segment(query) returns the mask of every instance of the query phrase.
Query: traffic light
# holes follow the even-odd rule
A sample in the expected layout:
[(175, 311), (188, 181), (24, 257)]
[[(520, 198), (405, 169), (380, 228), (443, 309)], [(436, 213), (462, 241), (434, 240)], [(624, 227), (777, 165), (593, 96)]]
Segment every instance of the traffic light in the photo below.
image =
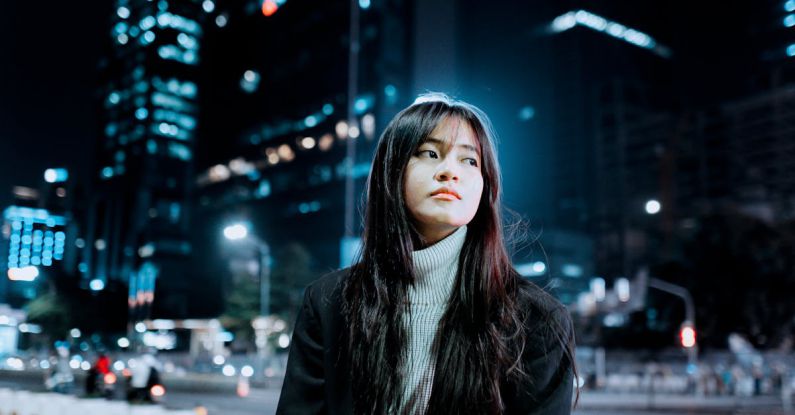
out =
[(696, 331), (692, 323), (688, 322), (684, 322), (681, 327), (679, 335), (682, 347), (687, 348), (692, 348), (696, 346)]
[(272, 15), (277, 11), (279, 6), (275, 0), (265, 0), (262, 4), (261, 9), (264, 16), (268, 17)]

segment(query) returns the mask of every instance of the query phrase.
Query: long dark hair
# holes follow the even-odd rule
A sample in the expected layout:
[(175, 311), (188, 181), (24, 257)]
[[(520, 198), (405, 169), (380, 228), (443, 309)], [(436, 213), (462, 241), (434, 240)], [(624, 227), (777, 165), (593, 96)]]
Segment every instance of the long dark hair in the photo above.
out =
[[(500, 386), (505, 382), (518, 382), (532, 375), (524, 372), (521, 358), (528, 334), (525, 323), (535, 301), (550, 301), (541, 289), (527, 290), (531, 284), (519, 276), (511, 264), (502, 232), (500, 172), (491, 124), (486, 114), (472, 105), (437, 94), (425, 96), (401, 112), (389, 123), (378, 143), (367, 185), (363, 240), (359, 261), (353, 267), (343, 286), (343, 310), (349, 329), (348, 346), (355, 414), (383, 414), (397, 408), (403, 398), (407, 334), (401, 320), (407, 309), (407, 293), (415, 278), (411, 256), (419, 239), (404, 201), (403, 176), (411, 156), (440, 122), (449, 117), (468, 123), (480, 144), (484, 187), (476, 215), (467, 226), (467, 234), (461, 251), (456, 279), (447, 308), (439, 323), (439, 330), (432, 349), (436, 357), (432, 392), (427, 408), (427, 414), (501, 413), (505, 408)], [(565, 327), (552, 327), (573, 368), (573, 334)]]

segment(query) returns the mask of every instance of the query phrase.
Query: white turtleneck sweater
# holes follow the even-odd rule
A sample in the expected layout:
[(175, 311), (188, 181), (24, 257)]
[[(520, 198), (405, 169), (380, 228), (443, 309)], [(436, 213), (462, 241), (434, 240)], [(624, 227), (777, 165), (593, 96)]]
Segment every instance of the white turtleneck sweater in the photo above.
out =
[(404, 396), (399, 413), (413, 414), (424, 413), (430, 395), (434, 377), (435, 361), (431, 348), (438, 328), (439, 322), (446, 308), (456, 277), (460, 253), (466, 237), (466, 226), (462, 226), (449, 236), (427, 248), (412, 252), (412, 258), (416, 280), (415, 285), (408, 290), (409, 312), (403, 319), (408, 336), (406, 368), (406, 378), (404, 384)]

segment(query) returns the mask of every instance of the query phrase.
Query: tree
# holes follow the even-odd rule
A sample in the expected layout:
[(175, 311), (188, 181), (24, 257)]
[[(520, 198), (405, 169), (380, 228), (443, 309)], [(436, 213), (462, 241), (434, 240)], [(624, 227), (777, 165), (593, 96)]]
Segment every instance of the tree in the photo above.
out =
[(317, 273), (312, 270), (312, 256), (302, 244), (293, 242), (286, 245), (276, 252), (276, 256), (271, 277), (271, 298), (272, 312), (279, 315), (287, 321), (292, 322), (295, 311), (301, 306), (303, 290), (307, 285), (317, 278)]
[[(290, 324), (294, 321), (295, 312), (301, 304), (303, 288), (317, 277), (316, 272), (312, 271), (312, 260), (311, 255), (304, 246), (298, 243), (289, 243), (275, 252), (270, 278), (270, 312), (277, 315)], [(232, 283), (225, 304), (225, 310), (220, 319), (223, 326), (235, 334), (233, 349), (250, 351), (254, 350), (253, 340), (254, 334), (251, 324), (252, 320), (260, 314), (260, 286), (259, 275), (253, 275), (243, 267), (237, 267), (233, 274)]]
[(260, 290), (259, 281), (246, 272), (233, 275), (231, 289), (226, 299), (225, 310), (220, 319), (221, 324), (235, 335), (235, 340), (232, 347), (234, 349), (242, 349), (246, 351), (253, 351), (253, 345), (251, 341), (254, 337), (254, 332), (251, 323), (253, 319), (259, 315), (260, 299), (259, 294)]
[(52, 290), (27, 303), (27, 321), (41, 326), (43, 331), (53, 339), (65, 338), (72, 322), (72, 317), (71, 308), (68, 302), (54, 290)]

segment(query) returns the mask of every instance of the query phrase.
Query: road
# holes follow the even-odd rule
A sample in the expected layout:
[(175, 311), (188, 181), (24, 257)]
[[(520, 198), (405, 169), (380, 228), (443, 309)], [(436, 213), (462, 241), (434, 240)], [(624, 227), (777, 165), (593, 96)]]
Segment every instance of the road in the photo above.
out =
[[(721, 399), (691, 399), (680, 397), (656, 397), (650, 409), (648, 400), (644, 402), (638, 395), (628, 395), (587, 393), (582, 395), (580, 407), (574, 411), (572, 415), (785, 415), (778, 400), (771, 398)], [(273, 415), (278, 401), (279, 390), (274, 389), (253, 389), (248, 397), (242, 398), (228, 394), (211, 394), (199, 395), (181, 392), (170, 395), (166, 406), (181, 409), (194, 408), (200, 404), (208, 409), (208, 414), (231, 415)]]
[[(666, 395), (621, 394), (590, 392), (584, 392), (580, 399), (580, 405), (572, 415), (768, 415), (795, 415), (795, 412), (784, 412), (781, 408), (781, 400), (773, 396), (748, 398), (722, 397), (699, 398), (692, 396)], [(198, 392), (186, 390), (170, 390), (166, 396), (165, 407), (176, 409), (193, 409), (202, 405), (210, 415), (274, 415), (279, 395), (279, 388), (260, 389), (253, 387), (247, 397), (238, 397), (233, 391)], [(40, 377), (16, 377), (12, 379), (6, 376), (0, 376), (0, 387), (38, 391), (44, 390)]]
[[(588, 392), (582, 394), (579, 406), (572, 415), (787, 415), (795, 415), (795, 412), (786, 413), (781, 408), (780, 401), (774, 397), (736, 398), (732, 397), (718, 397), (702, 398), (683, 396), (656, 396), (651, 399), (647, 396), (635, 394), (617, 394)], [(231, 415), (274, 415), (279, 393), (278, 389), (252, 389), (248, 397), (242, 398), (229, 394), (207, 394), (199, 395), (191, 393), (181, 392), (170, 394), (166, 406), (178, 409), (194, 408), (201, 405), (208, 409), (208, 414)]]

